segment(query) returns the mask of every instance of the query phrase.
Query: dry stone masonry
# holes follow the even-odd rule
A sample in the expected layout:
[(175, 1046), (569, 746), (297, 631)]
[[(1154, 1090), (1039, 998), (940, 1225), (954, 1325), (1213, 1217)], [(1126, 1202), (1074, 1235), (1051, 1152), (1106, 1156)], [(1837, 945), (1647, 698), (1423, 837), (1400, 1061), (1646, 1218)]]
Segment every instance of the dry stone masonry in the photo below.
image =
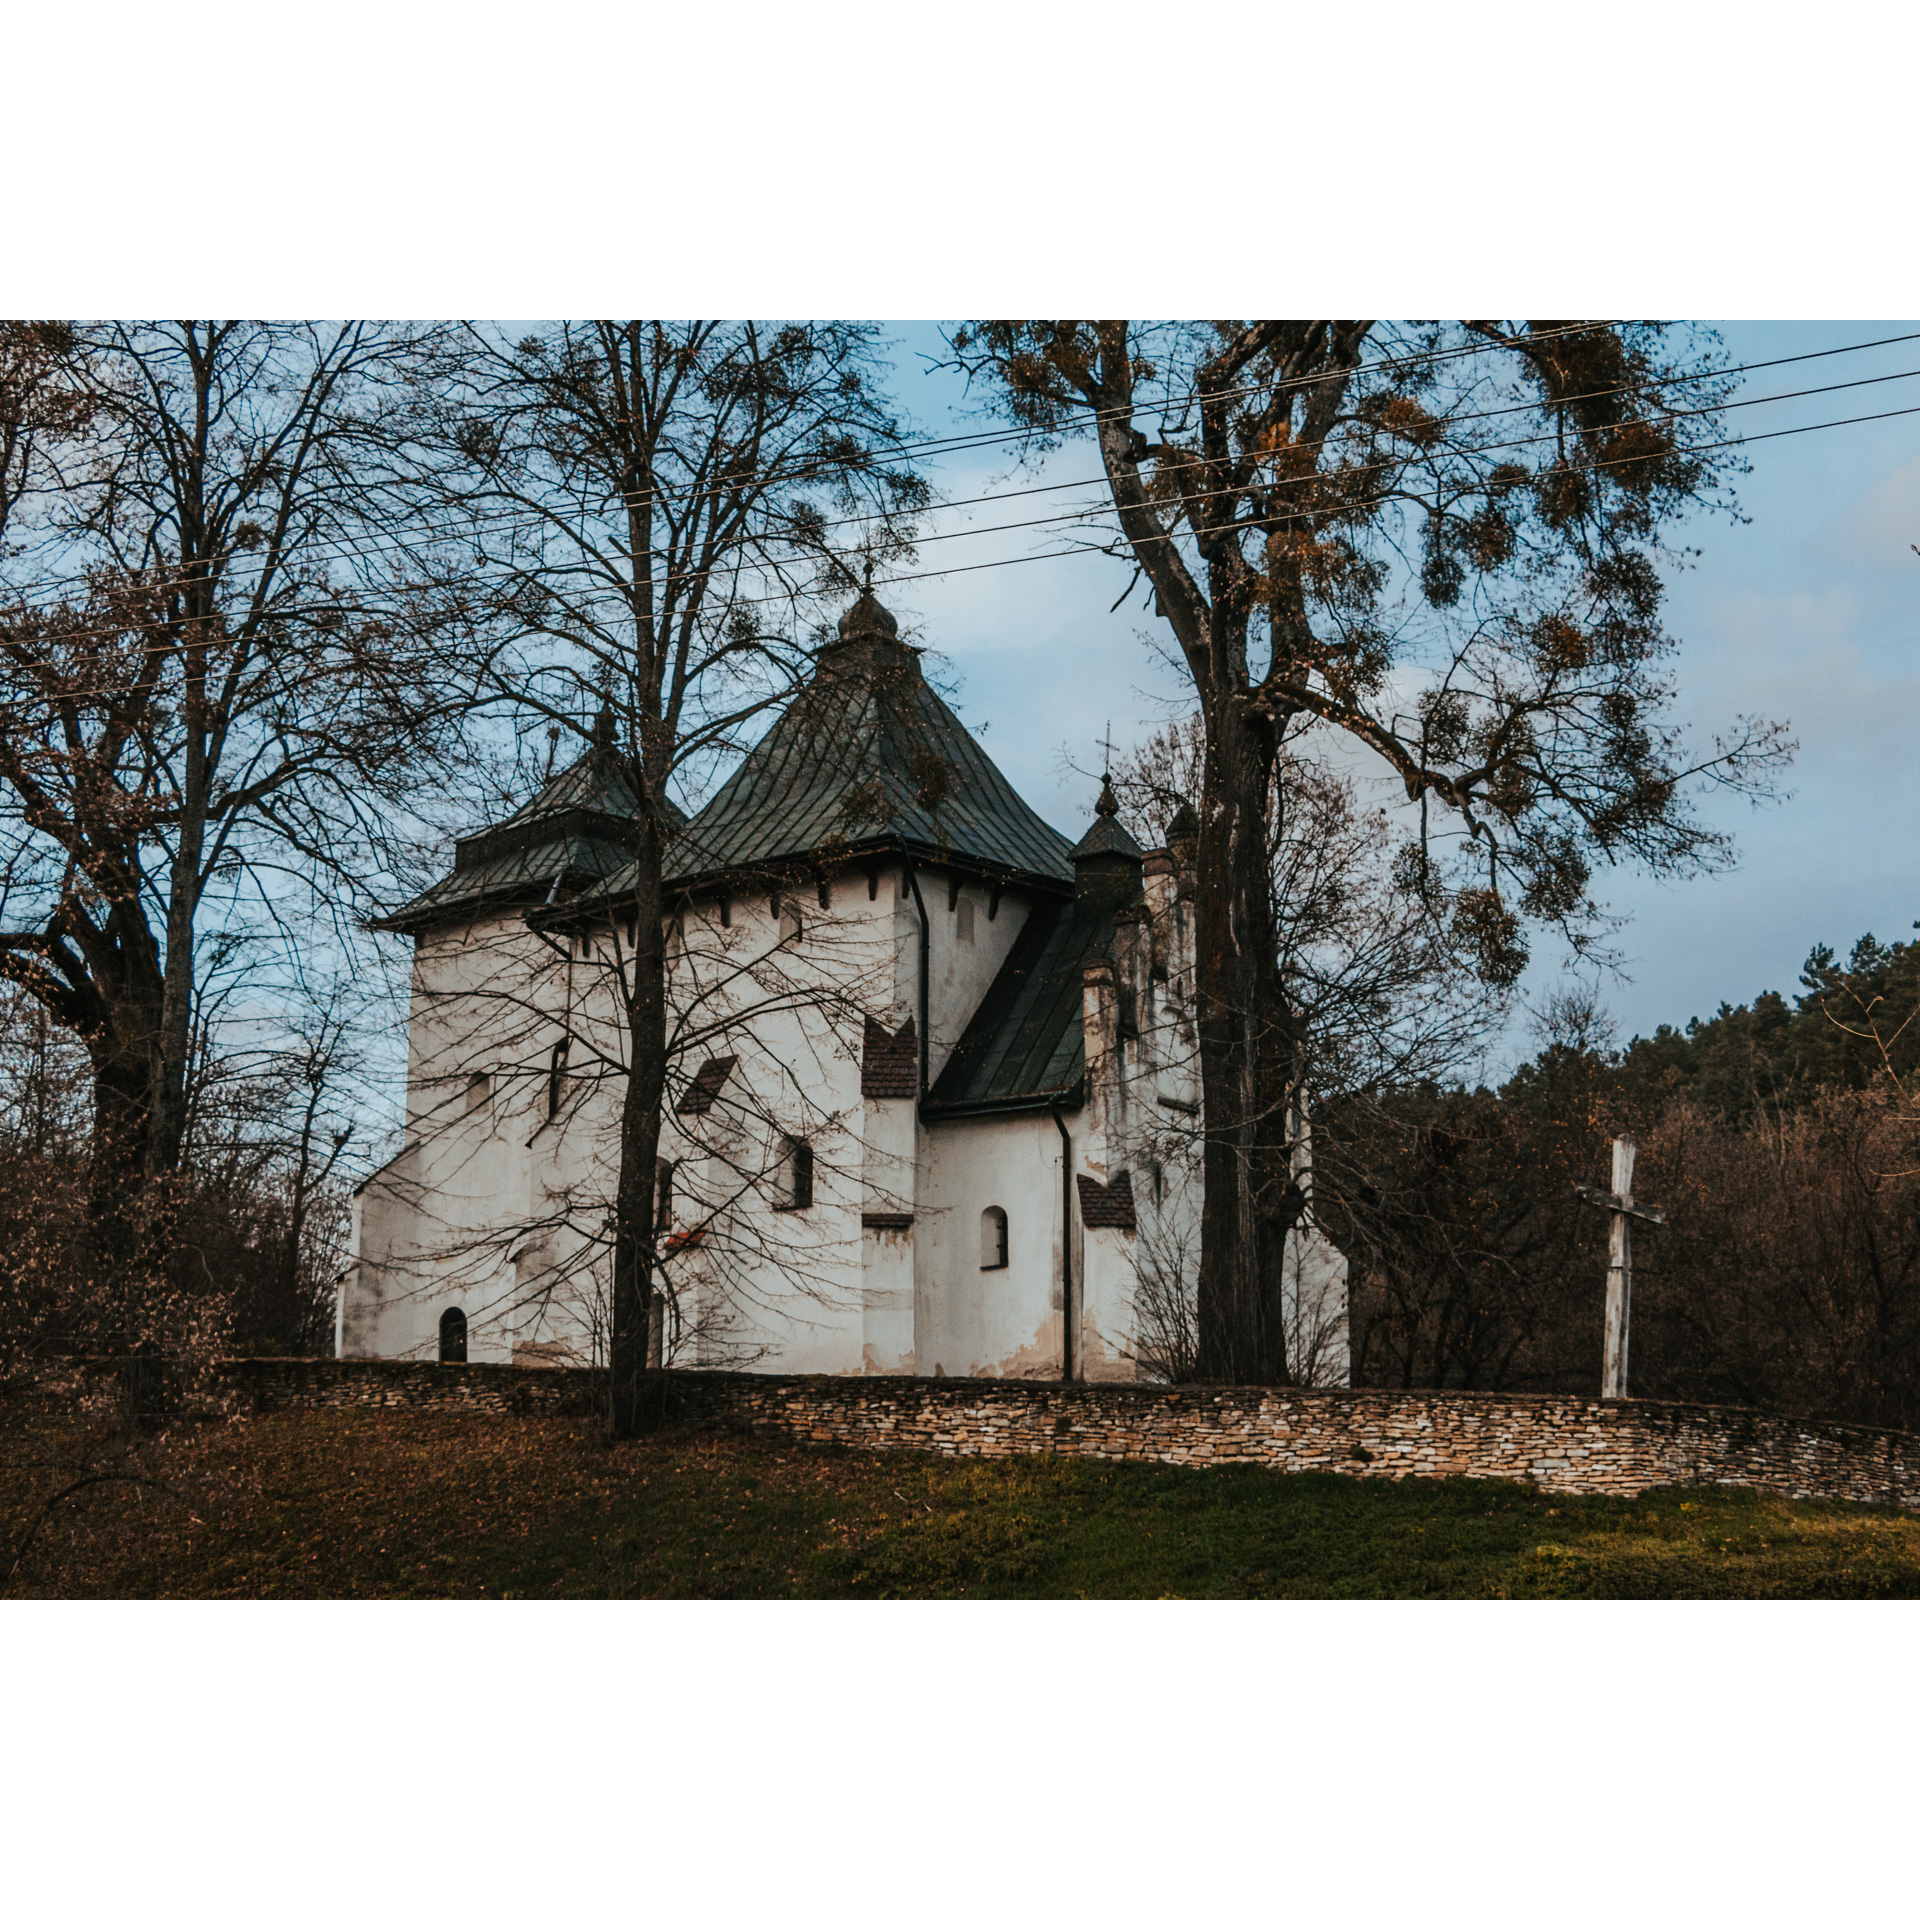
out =
[[(668, 1375), (669, 1417), (676, 1426), (748, 1432), (770, 1438), (975, 1458), (1040, 1453), (1203, 1466), (1234, 1463), (1375, 1477), (1456, 1475), (1524, 1479), (1552, 1492), (1628, 1495), (1672, 1485), (1744, 1486), (1793, 1497), (1831, 1497), (1920, 1508), (1920, 1436), (1704, 1405), (1501, 1393), (1079, 1385), (903, 1377), (773, 1376), (674, 1370)], [(436, 1407), (504, 1414), (581, 1415), (595, 1410), (599, 1376), (586, 1370), (401, 1362), (256, 1359), (227, 1363), (220, 1382), (226, 1404), (269, 1412), (304, 1407)]]

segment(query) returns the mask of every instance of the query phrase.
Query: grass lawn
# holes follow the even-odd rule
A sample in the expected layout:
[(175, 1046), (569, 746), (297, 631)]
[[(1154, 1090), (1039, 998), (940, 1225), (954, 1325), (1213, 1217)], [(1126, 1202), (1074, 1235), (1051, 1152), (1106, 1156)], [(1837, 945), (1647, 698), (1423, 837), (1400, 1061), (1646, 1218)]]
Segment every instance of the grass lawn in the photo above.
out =
[(1504, 1481), (1370, 1481), (1232, 1467), (1202, 1471), (1037, 1457), (980, 1463), (675, 1434), (608, 1448), (582, 1423), (443, 1414), (300, 1413), (177, 1429), (130, 1441), (15, 1410), (0, 1415), (0, 1575), (47, 1496), (86, 1471), (140, 1475), (90, 1486), (54, 1508), (13, 1578), (9, 1596), (462, 1597), (1815, 1597), (1920, 1595), (1920, 1514), (1711, 1489), (1678, 1489), (1632, 1499), (1552, 1496)]

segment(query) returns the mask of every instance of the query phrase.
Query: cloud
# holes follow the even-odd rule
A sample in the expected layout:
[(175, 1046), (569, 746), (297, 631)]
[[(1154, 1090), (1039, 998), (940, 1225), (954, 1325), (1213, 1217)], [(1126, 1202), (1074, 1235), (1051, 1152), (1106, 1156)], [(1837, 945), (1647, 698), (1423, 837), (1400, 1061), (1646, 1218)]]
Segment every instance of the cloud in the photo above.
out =
[(1842, 512), (1826, 522), (1805, 542), (1808, 561), (1815, 568), (1856, 571), (1862, 569), (1884, 570), (1898, 575), (1911, 594), (1920, 592), (1920, 560), (1912, 549), (1920, 540), (1920, 457), (1914, 458), (1873, 484)]

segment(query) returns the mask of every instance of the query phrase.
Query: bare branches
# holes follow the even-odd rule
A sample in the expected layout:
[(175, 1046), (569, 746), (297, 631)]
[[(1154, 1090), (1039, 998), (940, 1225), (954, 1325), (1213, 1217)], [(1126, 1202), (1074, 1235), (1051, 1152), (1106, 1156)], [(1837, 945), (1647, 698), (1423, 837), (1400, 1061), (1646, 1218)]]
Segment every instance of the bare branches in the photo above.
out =
[(1279, 1254), (1258, 1189), (1283, 1186), (1282, 1087), (1302, 1056), (1296, 1020), (1279, 994), (1268, 799), (1285, 752), (1290, 770), (1341, 738), (1394, 773), (1416, 818), (1397, 877), (1452, 946), (1472, 948), (1486, 986), (1510, 990), (1527, 962), (1526, 920), (1556, 926), (1582, 955), (1596, 955), (1603, 916), (1589, 889), (1595, 866), (1629, 858), (1668, 874), (1702, 870), (1726, 858), (1727, 842), (1692, 816), (1691, 791), (1710, 783), (1762, 795), (1789, 752), (1780, 730), (1750, 724), (1697, 760), (1661, 716), (1672, 697), (1660, 603), (1668, 526), (1688, 506), (1724, 504), (1732, 465), (1711, 436), (1726, 384), (1714, 342), (1640, 323), (1474, 322), (1457, 328), (1355, 321), (1081, 322), (981, 322), (950, 337), (955, 358), (1039, 448), (1080, 432), (1100, 447), (1109, 498), (1088, 520), (1119, 526), (1112, 552), (1146, 574), (1192, 678), (1204, 732), (1198, 812), (1202, 1066), (1211, 1135), (1201, 1285), (1203, 1340), (1223, 1378), (1280, 1377), (1247, 1329), (1272, 1322)]
[[(562, 875), (536, 926), (553, 959), (567, 955), (556, 940), (600, 943), (590, 1018), (568, 973), (563, 1028), (548, 1039), (549, 1121), (576, 1141), (603, 1127), (585, 1171), (522, 1210), (553, 1225), (543, 1241), (584, 1273), (607, 1246), (611, 1268), (597, 1280), (610, 1363), (612, 1431), (627, 1434), (640, 1421), (654, 1279), (679, 1297), (655, 1242), (662, 1114), (677, 1061), (701, 1027), (756, 1032), (736, 988), (775, 1021), (833, 998), (823, 986), (769, 985), (757, 958), (723, 986), (708, 976), (676, 1007), (668, 990), (666, 861), (682, 816), (670, 792), (752, 737), (766, 713), (802, 683), (820, 629), (809, 609), (854, 584), (854, 559), (832, 540), (830, 512), (864, 508), (866, 563), (904, 557), (926, 486), (891, 454), (902, 434), (880, 394), (877, 333), (857, 324), (631, 320), (557, 325), (516, 343), (478, 327), (447, 336), (417, 382), (406, 484), (428, 515), (458, 515), (474, 534), (420, 567), (428, 595), (475, 595), (489, 643), (478, 656), (475, 691), (498, 712), (581, 738), (602, 773), (617, 766), (634, 796), (629, 866), (597, 891), (591, 912), (573, 911), (579, 886), (603, 875)], [(687, 1226), (716, 1272), (730, 1216), (716, 1189), (708, 1217)], [(591, 1127), (583, 1095), (565, 1110), (555, 1088), (590, 1066), (602, 1086)], [(488, 990), (533, 1008), (543, 989), (504, 981)], [(724, 1288), (714, 1290), (707, 1325), (720, 1325)], [(555, 1260), (541, 1253), (543, 1300)]]
[(456, 747), (464, 698), (447, 641), (458, 609), (408, 593), (371, 549), (391, 501), (381, 486), (400, 374), (423, 342), (404, 328), (189, 321), (68, 328), (39, 360), (17, 353), (0, 370), (0, 418), (42, 424), (14, 439), (0, 627), (0, 969), (88, 1045), (95, 1083), (93, 1210), (103, 1258), (132, 1257), (128, 1212), (144, 1189), (177, 1173), (192, 1120), (202, 944), (209, 914), (274, 935), (301, 904), (344, 917), (371, 906), (378, 872), (402, 854), (419, 765)]

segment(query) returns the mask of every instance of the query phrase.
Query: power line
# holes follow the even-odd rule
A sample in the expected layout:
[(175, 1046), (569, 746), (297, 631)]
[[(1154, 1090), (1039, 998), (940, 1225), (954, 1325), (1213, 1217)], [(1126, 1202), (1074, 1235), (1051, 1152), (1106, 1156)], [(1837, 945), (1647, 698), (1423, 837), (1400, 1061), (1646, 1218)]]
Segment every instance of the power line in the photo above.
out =
[[(894, 576), (890, 584), (936, 579), (1050, 560), (1080, 558), (1107, 551), (1099, 548), (1075, 547)], [(1918, 406), (1703, 443), (1690, 451), (1704, 452), (1920, 413)], [(1597, 472), (1661, 457), (1656, 454), (1630, 454), (1608, 459), (1570, 465), (1559, 470), (1568, 473)], [(1240, 524), (1243, 531), (1266, 529), (1311, 516), (1304, 512), (1264, 517)], [(769, 596), (732, 603), (738, 605), (776, 604), (792, 596)], [(1168, 542), (1191, 536), (1173, 528), (1156, 537)]]
[[(1726, 378), (1771, 367), (1867, 350), (1920, 338), (1920, 334), (1908, 334), (1802, 354), (1628, 384), (1566, 396), (1553, 405), (1568, 406), (1587, 400), (1650, 391), (1668, 386), (1690, 384), (1712, 378)], [(1571, 333), (1593, 331), (1616, 323), (1581, 323), (1528, 336), (1494, 341), (1475, 341), (1398, 361), (1383, 360), (1362, 371), (1375, 373), (1429, 361), (1493, 351), (1519, 351), (1542, 340), (1553, 340)], [(947, 512), (961, 507), (1062, 491), (1075, 491), (1105, 486), (1103, 476), (1086, 480), (1056, 483), (949, 502), (936, 502), (926, 510), (931, 513)], [(344, 553), (360, 558), (418, 550), (421, 543), (404, 541), (359, 543), (315, 542), (301, 549), (302, 556), (337, 557)], [(536, 523), (560, 516), (537, 508), (521, 507), (495, 515), (474, 515), (457, 535), (447, 535), (449, 544), (466, 538), (477, 526)], [(1486, 409), (1450, 416), (1455, 426), (1508, 413), (1537, 410), (1541, 402), (1519, 402), (1502, 408)], [(1025, 428), (919, 444), (929, 447), (952, 446), (1025, 437)], [(1327, 379), (1350, 377), (1349, 370), (1335, 368), (1277, 383), (1281, 390), (1299, 389)], [(888, 517), (881, 514), (852, 515), (824, 523), (823, 530), (868, 524)], [(24, 607), (60, 605), (65, 595), (43, 601), (23, 597), (15, 603)], [(921, 536), (922, 542), (966, 536), (952, 534), (929, 534)], [(1266, 391), (1266, 385), (1256, 385), (1228, 391), (1238, 393)], [(1101, 410), (1089, 410), (1086, 420), (1095, 423), (1101, 416)], [(709, 576), (703, 572), (684, 577), (699, 581)], [(1166, 411), (1170, 402), (1157, 409), (1150, 405), (1144, 412)], [(719, 489), (709, 489), (692, 498), (708, 497)], [(155, 630), (172, 622), (154, 622), (147, 625)], [(1014, 526), (1047, 524), (1039, 520)], [(979, 531), (1012, 530), (1004, 526)], [(1758, 404), (1744, 400), (1729, 405)], [(912, 451), (911, 444), (895, 451)], [(1715, 409), (1694, 409), (1695, 413)], [(1524, 440), (1513, 445), (1532, 444)], [(778, 596), (769, 596), (767, 604)]]
[[(1574, 334), (1605, 330), (1618, 322), (1589, 322), (1491, 340), (1483, 339), (1397, 358), (1386, 357), (1362, 367), (1328, 369), (1275, 382), (1258, 382), (1223, 390), (1218, 397), (1235, 398), (1257, 393), (1296, 392), (1324, 382), (1394, 372), (1419, 365), (1495, 352), (1515, 353)], [(1920, 337), (1907, 335), (1773, 361), (1696, 372), (1565, 396), (1553, 404), (1565, 406), (1592, 399), (1726, 377), (1772, 365), (1871, 348)], [(882, 450), (874, 463), (929, 449), (935, 459), (954, 450), (1031, 438), (1032, 428), (1011, 428), (902, 444)], [(358, 557), (411, 550), (408, 542), (314, 543), (301, 550), (309, 554)], [(556, 516), (537, 508), (521, 507), (490, 515), (473, 515), (456, 539), (464, 539), (475, 527), (537, 523)], [(1096, 424), (1110, 413), (1137, 412), (1148, 418), (1174, 410), (1169, 399), (1110, 409), (1088, 409), (1067, 423), (1072, 432)], [(1041, 487), (930, 505), (928, 512), (1058, 489)], [(789, 481), (846, 471), (847, 461), (822, 461), (802, 464)], [(824, 523), (828, 529), (869, 523), (887, 516), (867, 513)], [(1453, 416), (1457, 420), (1487, 418), (1504, 411), (1526, 411), (1541, 403), (1528, 402), (1512, 407)], [(716, 497), (726, 489), (712, 486), (685, 497), (689, 503)], [(1071, 482), (1059, 486), (1081, 486), (1098, 483)], [(1183, 413), (1193, 402), (1181, 402)], [(628, 499), (617, 491), (611, 498)]]
[[(1920, 334), (1911, 333), (1821, 350), (1616, 386), (1563, 397), (1552, 405), (1569, 406), (1584, 401), (1652, 391), (1676, 385), (1696, 384), (1705, 379), (1730, 378), (1779, 366), (1808, 362), (1918, 340)], [(1376, 362), (1369, 372), (1484, 351), (1520, 351), (1522, 346), (1576, 332), (1592, 331), (1612, 323), (1584, 323), (1510, 341), (1481, 341), (1396, 362)], [(928, 513), (944, 513), (964, 507), (1061, 492), (1105, 489), (1107, 482), (1103, 475), (1082, 480), (1054, 483), (932, 504)], [(422, 543), (398, 540), (357, 544), (315, 543), (301, 550), (303, 555), (373, 557), (420, 550)], [(1910, 376), (1902, 373), (1785, 394), (1733, 401), (1709, 408), (1668, 410), (1688, 417), (1762, 404)], [(458, 533), (446, 536), (449, 545), (464, 541), (475, 527), (534, 523), (560, 517), (537, 508), (518, 508), (495, 515), (476, 515)], [(953, 532), (921, 534), (913, 544), (920, 545), (1064, 522), (1081, 516), (1074, 513)], [(1547, 402), (1529, 401), (1449, 416), (1435, 416), (1456, 427), (1513, 413), (1538, 411)], [(960, 445), (1024, 437), (1025, 429), (975, 436), (958, 436), (946, 442), (926, 441), (921, 446)], [(889, 516), (865, 513), (823, 523), (823, 531), (874, 523)], [(1553, 435), (1541, 435), (1510, 442), (1483, 445), (1473, 451), (1482, 453), (1536, 445)], [(1349, 377), (1344, 369), (1298, 377), (1279, 386), (1300, 388), (1325, 379)], [(155, 621), (112, 631), (158, 631), (175, 623), (171, 621)], [(1414, 462), (1396, 460), (1348, 470), (1346, 474), (1382, 470)], [(749, 605), (776, 604), (788, 596), (772, 595), (733, 604)], [(22, 599), (16, 605), (53, 607), (62, 604), (61, 598), (41, 601)], [(699, 582), (711, 577), (706, 571), (680, 576), (684, 581)], [(1089, 410), (1086, 421), (1098, 421), (1099, 410)], [(88, 637), (88, 630), (76, 630), (69, 637)], [(1265, 387), (1248, 387), (1235, 392), (1266, 391)], [(1204, 493), (1192, 497), (1196, 501), (1216, 496)], [(1096, 501), (1087, 511), (1098, 511), (1100, 503)], [(929, 575), (896, 576), (896, 578), (921, 578)], [(108, 629), (95, 629), (93, 633), (104, 636)], [(717, 490), (693, 496), (697, 500)]]
[[(1578, 323), (1511, 340), (1478, 340), (1400, 359), (1382, 359), (1365, 368), (1324, 370), (1271, 384), (1272, 390), (1295, 391), (1329, 380), (1350, 378), (1359, 373), (1390, 372), (1426, 363), (1498, 351), (1519, 352), (1523, 347), (1612, 326), (1613, 322)], [(952, 451), (1031, 438), (1031, 429), (1013, 428), (906, 443), (884, 449), (876, 461), (929, 450), (935, 458)], [(314, 542), (300, 550), (306, 555), (363, 557), (412, 550), (418, 543), (403, 541), (377, 542)], [(504, 524), (536, 524), (558, 516), (537, 508), (521, 507), (490, 515), (474, 515), (450, 541), (465, 539), (474, 527)], [(800, 480), (846, 471), (846, 461), (821, 461), (802, 465), (787, 479)], [(943, 511), (992, 499), (1019, 497), (1021, 493), (1054, 491), (1058, 487), (1046, 487), (933, 504), (927, 511)], [(1172, 410), (1171, 400), (1138, 408), (1088, 410), (1084, 420), (1094, 424), (1111, 412), (1140, 411), (1148, 417)], [(870, 514), (846, 517), (825, 523), (827, 529), (866, 523), (886, 516)], [(1223, 390), (1223, 398), (1270, 390), (1269, 383), (1253, 383), (1243, 387)], [(687, 498), (689, 503), (715, 497), (725, 489), (716, 487), (698, 490)], [(1691, 382), (1720, 376), (1713, 370), (1673, 378)], [(1857, 347), (1829, 351), (1863, 350), (1892, 341), (1862, 343)], [(1565, 404), (1600, 395), (1569, 396)], [(611, 497), (625, 502), (629, 497), (617, 491)], [(1057, 485), (1075, 487), (1092, 483), (1072, 482)], [(1741, 369), (1720, 370), (1729, 376)], [(1074, 427), (1084, 423), (1076, 416)], [(1621, 387), (1610, 392), (1634, 390)], [(19, 604), (37, 604), (24, 599)]]
[[(1726, 402), (1707, 407), (1668, 409), (1673, 416), (1696, 417), (1916, 377), (1920, 369), (1909, 369), (1890, 374)], [(916, 546), (1069, 523), (1109, 509), (1111, 504), (1096, 501), (1087, 508), (1061, 514), (1038, 516), (1030, 520), (963, 528), (944, 533), (921, 535)], [(1840, 347), (1746, 363), (1718, 371), (1720, 377), (1827, 358), (1920, 339), (1920, 334), (1907, 334)], [(949, 503), (945, 506), (995, 504), (999, 501), (1055, 492), (1106, 488), (1107, 480), (1101, 476)], [(69, 640), (106, 637), (167, 629), (179, 624), (176, 618), (109, 627), (68, 629), (62, 638)], [(1539, 445), (1559, 438), (1554, 431), (1506, 441), (1482, 442), (1467, 450), (1476, 457)], [(1343, 481), (1374, 472), (1388, 472), (1419, 464), (1419, 450), (1407, 455), (1342, 469), (1339, 476)], [(1030, 558), (1061, 556), (1023, 556), (1004, 561), (893, 576), (900, 583), (937, 578), (1008, 564), (1022, 564)], [(1541, 403), (1523, 403), (1452, 416), (1447, 423), (1456, 428), (1480, 420), (1537, 410)], [(741, 607), (790, 604), (797, 599), (822, 599), (824, 594), (789, 593), (745, 597), (728, 604)], [(1686, 375), (1598, 391), (1592, 397), (1634, 392), (1697, 381), (1707, 375)], [(1257, 527), (1271, 529), (1313, 516), (1317, 509), (1309, 508), (1238, 523), (1243, 530)], [(1771, 432), (1706, 443), (1684, 451), (1698, 453), (1779, 437)], [(1597, 472), (1657, 455), (1635, 455), (1622, 460), (1576, 463), (1561, 470), (1569, 472)], [(417, 543), (395, 542), (355, 550), (364, 553), (416, 551)], [(1207, 490), (1189, 497), (1193, 503), (1244, 491), (1242, 487)], [(1821, 424), (1834, 427), (1896, 416), (1910, 409)], [(827, 528), (864, 523), (883, 516), (866, 515), (826, 523)], [(1170, 539), (1187, 537), (1174, 528), (1163, 537)], [(700, 572), (682, 578), (693, 582), (709, 576)], [(146, 650), (162, 652), (174, 650), (175, 643)], [(62, 602), (44, 603), (57, 608)]]
[[(1678, 415), (1694, 417), (1891, 382), (1920, 377), (1920, 367), (1895, 373), (1725, 403), (1714, 407), (1672, 410)], [(1112, 510), (1110, 504), (1067, 514), (1044, 515), (1032, 519), (919, 536), (914, 544), (918, 546), (949, 540), (1044, 527), (1086, 517), (1086, 513)], [(1538, 445), (1558, 437), (1551, 433), (1480, 445), (1462, 451), (1477, 456)], [(1402, 459), (1374, 462), (1341, 469), (1338, 477), (1343, 481), (1358, 476), (1418, 464), (1418, 454)], [(1241, 495), (1250, 489), (1243, 487), (1224, 487), (1182, 496), (1179, 504), (1183, 510), (1191, 503)], [(1311, 515), (1315, 509), (1304, 509), (1298, 514), (1280, 517), (1264, 516), (1238, 525), (1248, 527), (1270, 527)], [(1489, 418), (1513, 408), (1459, 417), (1463, 420)], [(1067, 484), (1077, 486), (1108, 485), (1104, 479)], [(1311, 473), (1299, 476), (1303, 482), (1316, 477)]]

